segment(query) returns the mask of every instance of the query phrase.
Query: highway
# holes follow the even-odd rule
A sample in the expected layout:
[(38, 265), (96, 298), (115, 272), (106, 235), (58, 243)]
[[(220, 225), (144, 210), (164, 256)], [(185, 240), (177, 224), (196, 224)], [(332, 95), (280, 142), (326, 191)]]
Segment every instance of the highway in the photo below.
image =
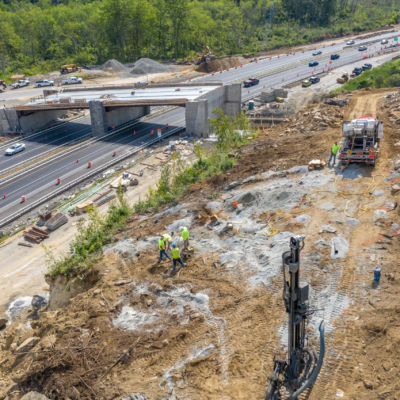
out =
[[(135, 123), (134, 127), (122, 130), (109, 138), (91, 142), (82, 148), (78, 146), (67, 155), (61, 155), (55, 160), (43, 163), (41, 167), (36, 167), (16, 178), (11, 175), (3, 179), (4, 174), (14, 167), (23, 166), (24, 163), (31, 162), (47, 153), (63, 147), (68, 147), (68, 143), (87, 137), (90, 132), (90, 117), (84, 117), (48, 130), (41, 135), (25, 138), (26, 150), (11, 157), (0, 156), (0, 228), (4, 223), (5, 219), (30, 203), (37, 201), (59, 188), (56, 184), (57, 178), (61, 179), (62, 186), (81, 178), (83, 180), (92, 171), (86, 167), (88, 162), (92, 162), (92, 169), (112, 161), (113, 150), (120, 156), (129, 154), (143, 144), (155, 138), (149, 133), (168, 124), (170, 128), (179, 127), (184, 128), (185, 113), (183, 108), (173, 108), (169, 111)], [(263, 58), (251, 63), (219, 73), (211, 74), (195, 79), (199, 83), (203, 82), (218, 81), (227, 84), (242, 81), (252, 76), (260, 78), (260, 84), (250, 88), (243, 88), (242, 94), (243, 100), (251, 99), (267, 88), (278, 88), (290, 83), (302, 80), (313, 74), (326, 73), (328, 66), (333, 68), (360, 61), (360, 65), (368, 61), (363, 58), (382, 50), (379, 40), (396, 36), (394, 32), (375, 37), (377, 43), (370, 44), (367, 51), (358, 52), (358, 46), (371, 40), (356, 41), (355, 45), (349, 47), (341, 43), (321, 49), (323, 54), (312, 57), (313, 50)], [(317, 60), (320, 64), (315, 68), (309, 68), (308, 63), (312, 60)], [(331, 53), (340, 53), (340, 59), (330, 62)], [(26, 203), (21, 204), (21, 196), (26, 196)], [(5, 145), (1, 145), (0, 152), (5, 151)], [(390, 39), (389, 45), (395, 43)], [(135, 129), (136, 135), (132, 135)], [(5, 193), (6, 199), (2, 198)]]

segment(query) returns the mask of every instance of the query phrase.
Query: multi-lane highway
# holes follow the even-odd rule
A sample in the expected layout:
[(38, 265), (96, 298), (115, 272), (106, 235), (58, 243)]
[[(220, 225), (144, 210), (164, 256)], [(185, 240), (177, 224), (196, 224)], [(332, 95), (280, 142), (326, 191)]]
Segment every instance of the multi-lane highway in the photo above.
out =
[[(89, 141), (71, 148), (71, 143), (90, 135), (89, 116), (47, 130), (39, 135), (34, 135), (24, 139), (26, 150), (11, 157), (2, 156), (4, 145), (0, 146), (0, 226), (4, 225), (5, 220), (11, 215), (17, 215), (18, 211), (26, 208), (31, 203), (37, 202), (60, 188), (56, 184), (57, 178), (61, 178), (61, 185), (66, 185), (88, 176), (94, 168), (107, 165), (113, 160), (113, 151), (117, 152), (118, 158), (130, 154), (144, 143), (155, 139), (150, 132), (168, 124), (171, 130), (177, 127), (184, 128), (184, 108), (174, 108), (168, 111), (138, 122), (103, 139)], [(260, 79), (260, 84), (250, 88), (243, 88), (242, 96), (244, 100), (254, 97), (267, 88), (278, 87), (307, 78), (311, 75), (325, 72), (330, 68), (334, 68), (359, 61), (363, 63), (365, 58), (383, 51), (393, 51), (388, 46), (398, 43), (392, 40), (397, 34), (392, 32), (381, 35), (374, 38), (357, 42), (352, 46), (347, 46), (343, 43), (321, 48), (322, 54), (314, 57), (311, 50), (258, 59), (258, 61), (225, 71), (207, 75), (196, 79), (196, 82), (220, 81), (226, 84), (242, 81), (253, 75)], [(68, 148), (68, 153), (61, 152), (47, 161), (46, 154), (52, 154), (61, 148)], [(316, 60), (320, 63), (316, 68), (309, 68), (308, 63), (312, 60)], [(368, 49), (362, 52), (358, 50), (358, 45), (368, 43)], [(379, 43), (383, 38), (390, 39), (386, 49)], [(340, 58), (331, 62), (330, 57), (331, 53), (338, 53)], [(28, 170), (20, 172), (25, 163), (29, 164)], [(26, 196), (26, 202), (21, 205), (21, 196)], [(89, 160), (92, 165), (92, 170), (87, 167)], [(40, 165), (33, 162), (41, 159)], [(17, 171), (12, 171), (15, 166)]]

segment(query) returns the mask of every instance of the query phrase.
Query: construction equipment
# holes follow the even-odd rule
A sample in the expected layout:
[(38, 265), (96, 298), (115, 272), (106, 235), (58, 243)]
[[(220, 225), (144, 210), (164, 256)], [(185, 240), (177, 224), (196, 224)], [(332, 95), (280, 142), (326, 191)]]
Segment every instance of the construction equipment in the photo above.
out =
[[(308, 303), (309, 291), (309, 285), (300, 285), (300, 253), (304, 246), (305, 235), (300, 236), (291, 237), (290, 242), (290, 251), (287, 251), (282, 254), (283, 292), (283, 297), (288, 318), (288, 354), (286, 360), (274, 360), (274, 370), (269, 379), (270, 381), (267, 390), (265, 400), (293, 400), (298, 399), (299, 395), (307, 390), (311, 390), (316, 380), (321, 369), (325, 352), (324, 327), (323, 321), (319, 326), (320, 338), (319, 356), (314, 349), (309, 349), (305, 347), (306, 334), (306, 325), (307, 319), (314, 311), (309, 309)], [(286, 270), (288, 274), (288, 281), (287, 279)]]
[(347, 164), (351, 162), (362, 162), (374, 166), (379, 152), (380, 142), (383, 137), (383, 123), (376, 118), (366, 116), (350, 121), (346, 121), (343, 123), (342, 132), (343, 137), (342, 146), (340, 152), (339, 159), (342, 164)]
[(114, 180), (110, 183), (110, 188), (117, 189), (117, 191), (120, 187), (123, 191), (127, 191), (128, 186), (133, 186), (138, 184), (138, 180), (130, 173), (128, 172), (124, 172), (123, 174)]
[(61, 71), (60, 69), (61, 74), (65, 74), (74, 72), (78, 71), (77, 65), (75, 64), (66, 64), (61, 66)]
[(349, 79), (348, 73), (344, 73), (341, 77), (337, 78), (336, 82), (337, 80), (337, 84), (338, 83), (342, 84), (348, 81)]
[(208, 62), (215, 59), (216, 58), (212, 53), (209, 47), (207, 46), (206, 46), (201, 55), (198, 55), (195, 60), (195, 65), (200, 65)]

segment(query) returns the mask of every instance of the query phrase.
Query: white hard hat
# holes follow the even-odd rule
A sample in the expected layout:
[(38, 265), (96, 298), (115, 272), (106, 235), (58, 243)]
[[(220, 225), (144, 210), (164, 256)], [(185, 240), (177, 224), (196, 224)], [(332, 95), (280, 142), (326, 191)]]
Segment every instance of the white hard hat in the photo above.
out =
[(185, 228), (182, 226), (178, 229), (183, 230)]

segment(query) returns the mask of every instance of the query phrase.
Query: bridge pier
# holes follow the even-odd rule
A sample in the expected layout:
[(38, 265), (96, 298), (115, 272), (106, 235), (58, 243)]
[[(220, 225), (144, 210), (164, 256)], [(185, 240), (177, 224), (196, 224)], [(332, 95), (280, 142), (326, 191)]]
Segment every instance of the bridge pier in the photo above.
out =
[(125, 123), (131, 121), (138, 119), (141, 117), (150, 113), (150, 106), (135, 106), (129, 107), (125, 106), (121, 107), (112, 106), (112, 107), (103, 105), (102, 101), (94, 100), (89, 101), (89, 106), (91, 119), (92, 133), (93, 136), (103, 136), (108, 130)]

